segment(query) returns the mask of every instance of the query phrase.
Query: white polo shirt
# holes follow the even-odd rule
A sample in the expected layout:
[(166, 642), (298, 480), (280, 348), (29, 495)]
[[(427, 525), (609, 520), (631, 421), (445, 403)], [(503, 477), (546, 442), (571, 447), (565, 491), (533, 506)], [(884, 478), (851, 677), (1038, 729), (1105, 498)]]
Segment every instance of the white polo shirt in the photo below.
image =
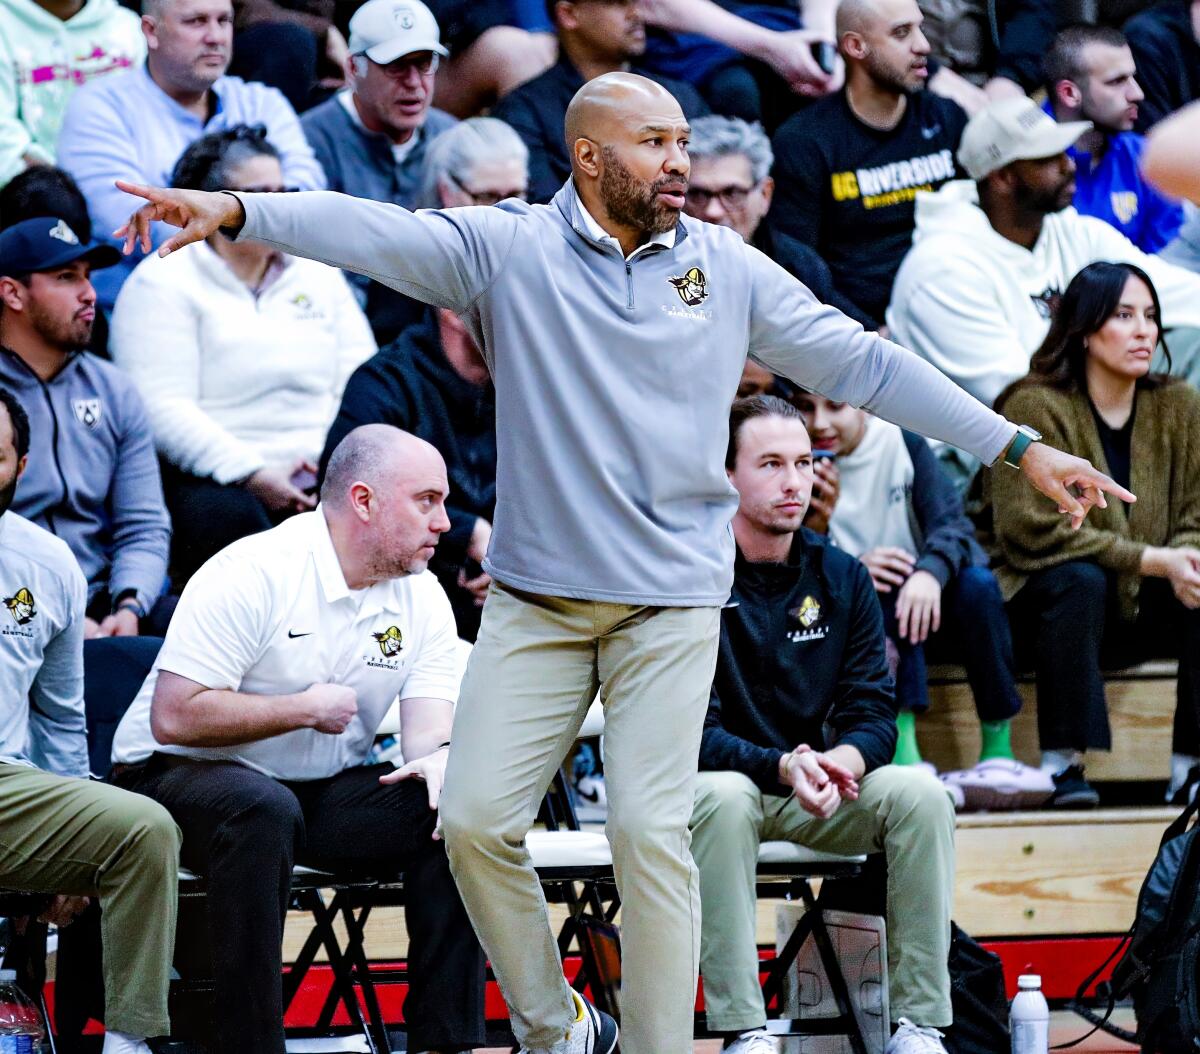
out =
[[(113, 762), (130, 764), (143, 761), (156, 751), (199, 758), (235, 760), (278, 779), (305, 780), (329, 777), (364, 761), (379, 725), (395, 697), (457, 701), (456, 628), (450, 604), (440, 584), (430, 572), (383, 582), (354, 592), (346, 584), (320, 506), (316, 511), (294, 516), (276, 528), (235, 542), (207, 562), (193, 577), (184, 591), (153, 669), (116, 731)], [(229, 747), (202, 748), (158, 744), (150, 727), (151, 701), (160, 668), (210, 687), (262, 695), (295, 694), (317, 683), (337, 683), (357, 691), (358, 713), (341, 735), (329, 735), (301, 728), (266, 740)]]

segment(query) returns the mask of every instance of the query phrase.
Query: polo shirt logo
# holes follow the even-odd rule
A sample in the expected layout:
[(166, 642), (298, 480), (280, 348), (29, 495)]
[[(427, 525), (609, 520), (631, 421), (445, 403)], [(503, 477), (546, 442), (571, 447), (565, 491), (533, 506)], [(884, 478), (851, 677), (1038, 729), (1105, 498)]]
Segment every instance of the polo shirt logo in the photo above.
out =
[(372, 635), (377, 642), (383, 655), (388, 658), (392, 658), (401, 651), (403, 638), (400, 629), (393, 624), (381, 633), (373, 633)]
[(702, 303), (708, 298), (707, 279), (703, 271), (697, 267), (692, 267), (681, 276), (669, 276), (668, 280), (675, 289), (683, 303), (692, 308)]
[(90, 429), (94, 428), (101, 420), (102, 408), (100, 400), (95, 397), (90, 399), (77, 399), (72, 402), (73, 411), (78, 421)]
[(12, 596), (4, 598), (4, 603), (15, 622), (19, 625), (27, 625), (37, 614), (34, 598), (28, 588), (22, 587)]

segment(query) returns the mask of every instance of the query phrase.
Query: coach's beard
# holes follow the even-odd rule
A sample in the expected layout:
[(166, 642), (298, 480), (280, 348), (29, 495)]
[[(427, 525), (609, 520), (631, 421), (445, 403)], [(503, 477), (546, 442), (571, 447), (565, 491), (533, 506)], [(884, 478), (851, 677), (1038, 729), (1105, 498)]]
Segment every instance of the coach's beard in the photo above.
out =
[(601, 197), (611, 219), (625, 226), (652, 235), (663, 233), (673, 229), (678, 221), (680, 210), (661, 201), (658, 194), (666, 190), (686, 190), (687, 181), (680, 177), (664, 177), (652, 183), (640, 182), (620, 160), (612, 146), (603, 146), (602, 153), (604, 164), (599, 186)]

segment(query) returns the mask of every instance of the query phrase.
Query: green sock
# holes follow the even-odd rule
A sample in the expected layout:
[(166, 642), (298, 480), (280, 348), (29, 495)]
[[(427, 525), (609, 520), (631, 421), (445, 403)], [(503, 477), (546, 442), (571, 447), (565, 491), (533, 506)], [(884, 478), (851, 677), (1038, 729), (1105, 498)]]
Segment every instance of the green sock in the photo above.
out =
[(982, 740), (980, 756), (980, 761), (985, 761), (993, 758), (1014, 759), (1011, 742), (1011, 720), (1005, 720), (996, 721), (980, 721)]
[(896, 719), (898, 734), (897, 746), (893, 759), (893, 764), (902, 765), (912, 765), (919, 764), (922, 760), (916, 736), (915, 716), (912, 711), (902, 710), (897, 715)]

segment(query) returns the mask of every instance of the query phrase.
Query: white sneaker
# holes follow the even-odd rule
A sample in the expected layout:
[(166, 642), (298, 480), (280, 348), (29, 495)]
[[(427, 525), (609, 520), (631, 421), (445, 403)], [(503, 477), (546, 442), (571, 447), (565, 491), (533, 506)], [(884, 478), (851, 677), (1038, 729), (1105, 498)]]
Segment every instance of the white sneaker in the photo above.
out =
[(744, 1033), (722, 1051), (722, 1054), (779, 1054), (781, 1048), (779, 1040), (762, 1029), (756, 1029)]
[(972, 768), (943, 774), (942, 779), (945, 784), (957, 787), (963, 792), (967, 810), (1008, 810), (1034, 808), (1044, 804), (1054, 794), (1055, 784), (1049, 774), (1039, 769), (1025, 765), (1013, 759), (993, 758), (979, 763)]
[(118, 1032), (107, 1031), (104, 1038), (102, 1054), (151, 1054), (150, 1048), (142, 1038)]
[(596, 1008), (576, 992), (572, 992), (578, 1016), (564, 1039), (549, 1048), (520, 1048), (519, 1054), (611, 1054), (617, 1048), (618, 1028), (613, 1018)]
[(936, 1029), (918, 1026), (905, 1018), (900, 1018), (897, 1029), (884, 1048), (884, 1054), (948, 1054), (942, 1042), (943, 1034)]

